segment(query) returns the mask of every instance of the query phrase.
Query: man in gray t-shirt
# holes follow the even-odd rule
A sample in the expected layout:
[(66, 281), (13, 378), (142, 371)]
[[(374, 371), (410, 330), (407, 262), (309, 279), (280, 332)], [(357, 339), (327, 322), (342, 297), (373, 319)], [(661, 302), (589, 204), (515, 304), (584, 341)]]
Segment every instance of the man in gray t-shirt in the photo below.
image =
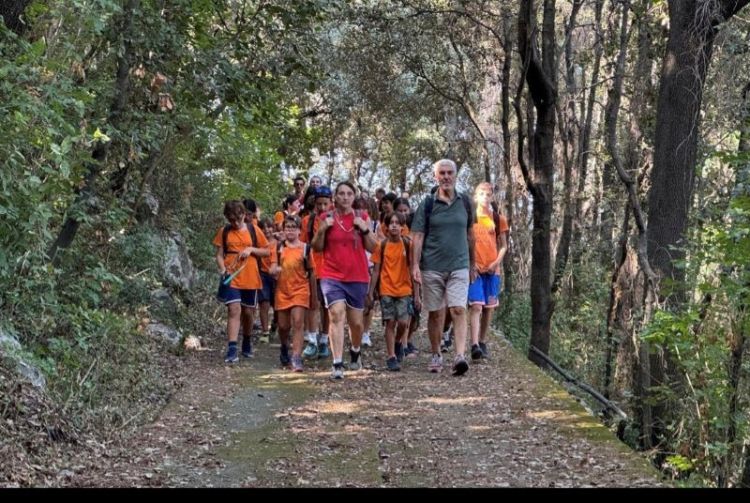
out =
[[(471, 224), (475, 219), (473, 210), (467, 213), (467, 207), (471, 210), (471, 202), (464, 200), (467, 196), (455, 190), (457, 170), (455, 163), (447, 158), (433, 164), (433, 172), (439, 188), (421, 203), (414, 216), (411, 229), (413, 235), (412, 256), (412, 279), (421, 285), (424, 307), (429, 312), (428, 331), (433, 356), (428, 367), (430, 372), (441, 372), (443, 362), (439, 348), (446, 308), (450, 309), (456, 342), (456, 354), (453, 366), (453, 375), (462, 375), (469, 369), (465, 358), (467, 327), (466, 305), (469, 284), (476, 278), (477, 272), (474, 261), (474, 238)], [(428, 220), (425, 209), (432, 197), (432, 208)]]

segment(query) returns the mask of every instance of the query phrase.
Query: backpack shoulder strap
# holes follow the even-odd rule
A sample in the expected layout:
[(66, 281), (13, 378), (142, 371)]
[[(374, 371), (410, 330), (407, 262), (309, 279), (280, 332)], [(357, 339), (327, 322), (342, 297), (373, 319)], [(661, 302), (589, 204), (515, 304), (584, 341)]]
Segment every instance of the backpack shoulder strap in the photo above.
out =
[(460, 197), (463, 203), (465, 210), (467, 214), (467, 230), (471, 228), (474, 220), (474, 215), (471, 202), (469, 198), (465, 193), (461, 193)]
[(435, 195), (430, 193), (427, 197), (424, 208), (424, 240), (426, 243), (427, 235), (429, 234), (430, 226), (430, 217), (433, 210), (434, 201)]
[(251, 237), (252, 246), (257, 248), (258, 239), (257, 241), (257, 236), (255, 228), (255, 226), (251, 221), (247, 226), (249, 232)]
[(231, 225), (228, 224), (224, 226), (222, 233), (222, 246), (223, 254), (225, 257), (228, 253), (227, 244), (227, 238), (229, 233), (231, 229)]
[(496, 239), (500, 237), (501, 233), (500, 226), (500, 218), (499, 213), (495, 210), (493, 208), (493, 220), (495, 227), (495, 231)]
[(409, 271), (411, 271), (411, 259), (410, 244), (411, 240), (407, 237), (403, 236), (401, 238), (404, 245), (407, 261), (407, 266)]

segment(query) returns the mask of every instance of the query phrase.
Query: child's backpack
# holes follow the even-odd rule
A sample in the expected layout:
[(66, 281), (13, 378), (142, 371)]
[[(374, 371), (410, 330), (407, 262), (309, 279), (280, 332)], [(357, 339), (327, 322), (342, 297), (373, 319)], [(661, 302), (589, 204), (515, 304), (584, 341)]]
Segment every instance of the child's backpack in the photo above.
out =
[[(310, 276), (310, 272), (312, 268), (310, 258), (310, 247), (308, 243), (303, 243), (303, 263), (307, 278)], [(277, 259), (279, 267), (281, 267), (281, 254), (283, 247), (284, 241), (279, 241), (277, 245)]]
[[(379, 293), (380, 279), (380, 275), (381, 277), (384, 261), (385, 247), (388, 242), (387, 238), (380, 242), (380, 266), (376, 280), (374, 291), (375, 293)], [(407, 237), (401, 235), (401, 239), (403, 243), (407, 261), (407, 269), (411, 275), (411, 251), (410, 246), (411, 240)]]

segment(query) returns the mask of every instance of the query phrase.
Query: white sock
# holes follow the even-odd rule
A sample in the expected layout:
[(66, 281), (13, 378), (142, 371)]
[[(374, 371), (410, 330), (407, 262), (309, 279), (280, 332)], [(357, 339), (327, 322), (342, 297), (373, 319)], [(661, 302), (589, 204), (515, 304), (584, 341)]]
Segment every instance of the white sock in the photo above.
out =
[(334, 365), (338, 364), (342, 364), (343, 363), (343, 359), (341, 358), (337, 359), (334, 359), (333, 362)]
[(448, 340), (450, 340), (450, 329), (443, 333), (443, 339), (447, 341)]
[(316, 343), (316, 336), (314, 332), (306, 332), (305, 335), (305, 340), (309, 342)]
[(356, 348), (352, 346), (352, 351), (356, 352), (360, 352), (360, 347), (356, 347)]
[(320, 344), (328, 344), (328, 334), (324, 333), (321, 333), (320, 336)]

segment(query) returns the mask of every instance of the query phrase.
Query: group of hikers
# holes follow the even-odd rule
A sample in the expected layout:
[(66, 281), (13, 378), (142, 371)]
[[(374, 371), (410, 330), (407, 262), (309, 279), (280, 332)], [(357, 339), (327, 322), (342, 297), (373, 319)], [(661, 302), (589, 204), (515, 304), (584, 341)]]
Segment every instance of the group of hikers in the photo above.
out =
[(385, 329), (386, 369), (398, 371), (404, 358), (415, 358), (418, 351), (411, 340), (420, 322), (420, 312), (426, 311), (431, 353), (428, 370), (435, 373), (443, 371), (443, 354), (452, 343), (447, 327), (451, 324), (456, 349), (451, 373), (461, 376), (470, 369), (465, 355), (470, 324), (470, 358), (476, 362), (488, 356), (487, 333), (501, 290), (501, 265), (507, 248), (508, 222), (493, 203), (493, 186), (485, 181), (475, 187), (473, 200), (456, 189), (457, 164), (446, 158), (433, 164), (433, 174), (437, 185), (413, 212), (406, 192), (399, 196), (379, 188), (373, 199), (346, 180), (338, 183), (333, 191), (315, 175), (306, 190), (304, 177), (294, 178), (294, 194), (289, 194), (273, 219), (258, 217), (258, 207), (253, 199), (227, 201), (223, 211), (228, 223), (215, 234), (216, 260), (221, 276), (217, 299), (226, 305), (228, 345), (225, 362), (232, 363), (254, 356), (251, 336), (256, 310), (260, 312), (261, 342), (268, 342), (272, 306), (280, 343), (280, 363), (298, 373), (304, 370), (303, 359), (333, 359), (331, 379), (343, 380), (345, 328), (347, 324), (350, 341), (348, 370), (362, 368), (362, 347), (371, 347), (370, 327), (377, 300)]

